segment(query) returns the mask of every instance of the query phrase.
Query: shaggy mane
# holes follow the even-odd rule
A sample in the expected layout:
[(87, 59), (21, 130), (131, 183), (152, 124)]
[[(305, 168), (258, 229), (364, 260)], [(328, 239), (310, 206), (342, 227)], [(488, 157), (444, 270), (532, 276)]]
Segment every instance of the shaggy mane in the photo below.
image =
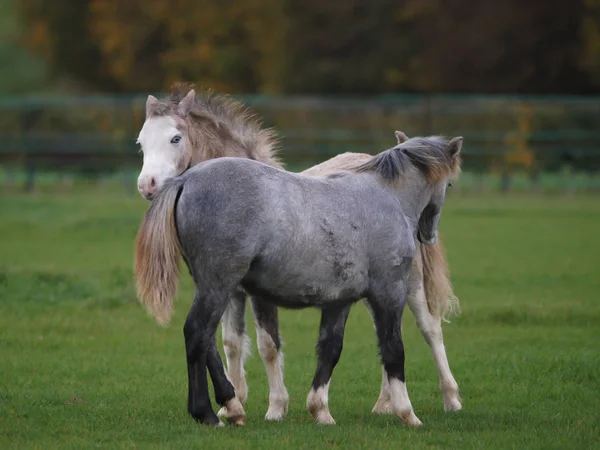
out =
[[(224, 137), (229, 137), (238, 142), (245, 151), (247, 157), (253, 159), (272, 164), (281, 165), (276, 157), (278, 144), (277, 135), (273, 129), (262, 128), (262, 123), (252, 111), (241, 103), (226, 95), (217, 94), (210, 90), (208, 91), (195, 91), (195, 100), (189, 112), (189, 123), (200, 131), (202, 123), (211, 123), (215, 132)], [(171, 115), (177, 115), (177, 107), (181, 100), (196, 86), (191, 83), (183, 83), (179, 82), (172, 85), (169, 96), (158, 101), (152, 108), (149, 114), (153, 117)], [(212, 157), (229, 156), (216, 154)]]
[(450, 140), (440, 136), (433, 136), (429, 137), (418, 137), (412, 138), (394, 147), (375, 156), (370, 160), (356, 167), (354, 172), (376, 172), (389, 181), (395, 181), (412, 165), (418, 168), (429, 181), (436, 182), (457, 175), (460, 170), (460, 157), (453, 157), (449, 150)]

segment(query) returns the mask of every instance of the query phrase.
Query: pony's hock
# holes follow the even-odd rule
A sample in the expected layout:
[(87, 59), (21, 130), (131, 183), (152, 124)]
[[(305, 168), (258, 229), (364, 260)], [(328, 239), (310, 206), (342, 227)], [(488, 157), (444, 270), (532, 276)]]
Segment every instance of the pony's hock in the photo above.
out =
[[(189, 403), (196, 406), (194, 416), (202, 416), (200, 409), (211, 410), (206, 374), (207, 368), (213, 381), (217, 402), (225, 405), (235, 397), (235, 391), (224, 371), (215, 343), (216, 327), (240, 287), (250, 294), (256, 318), (270, 319), (270, 345), (279, 353), (279, 340), (276, 323), (276, 306), (293, 307), (315, 306), (322, 309), (321, 334), (318, 344), (318, 363), (308, 404), (327, 406), (327, 387), (340, 354), (346, 320), (351, 304), (365, 297), (376, 325), (392, 411), (411, 426), (421, 424), (412, 411), (404, 380), (404, 348), (399, 330), (405, 301), (409, 302), (437, 363), (447, 362), (441, 341), (440, 317), (443, 313), (444, 302), (425, 302), (422, 278), (412, 276), (415, 257), (420, 246), (415, 239), (417, 235), (422, 242), (434, 243), (449, 178), (458, 173), (461, 140), (432, 137), (409, 139), (342, 174), (321, 179), (291, 174), (258, 162), (240, 158), (221, 158), (201, 164), (164, 183), (147, 212), (139, 232), (136, 249), (136, 271), (140, 298), (160, 321), (168, 322), (177, 286), (177, 262), (181, 251), (196, 284), (196, 295), (185, 326), (190, 391)], [(181, 120), (193, 116), (205, 118), (206, 114), (192, 113), (198, 105), (192, 90), (178, 103), (169, 103)], [(443, 388), (452, 387), (447, 372), (439, 370)], [(417, 269), (424, 268), (432, 261), (416, 257)], [(323, 422), (332, 423), (334, 419), (321, 411), (317, 415)], [(245, 334), (240, 322), (232, 322), (238, 335)], [(274, 358), (262, 357), (266, 364)], [(240, 181), (232, 186), (231, 179)]]

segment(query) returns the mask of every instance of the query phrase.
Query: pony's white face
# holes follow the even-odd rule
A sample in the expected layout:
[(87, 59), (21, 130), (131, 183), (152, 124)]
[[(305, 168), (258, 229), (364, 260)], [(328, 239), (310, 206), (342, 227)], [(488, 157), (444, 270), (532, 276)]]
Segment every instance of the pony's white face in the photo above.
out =
[(137, 141), (143, 153), (143, 166), (138, 179), (138, 190), (144, 198), (150, 200), (155, 192), (170, 178), (177, 176), (184, 172), (189, 167), (191, 156), (188, 140), (182, 132), (174, 116), (167, 115), (163, 116), (151, 116), (147, 118), (141, 130)]

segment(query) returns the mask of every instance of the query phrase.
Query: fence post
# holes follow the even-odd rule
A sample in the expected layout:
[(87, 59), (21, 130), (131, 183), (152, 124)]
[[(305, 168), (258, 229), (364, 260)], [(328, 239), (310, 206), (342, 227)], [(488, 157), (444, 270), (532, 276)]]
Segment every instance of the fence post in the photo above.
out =
[(530, 169), (530, 179), (532, 187), (533, 192), (537, 193), (541, 191), (540, 169), (536, 159), (534, 161)]
[(31, 156), (30, 149), (25, 145), (25, 141), (24, 137), (35, 127), (35, 123), (42, 112), (40, 109), (33, 109), (25, 112), (21, 118), (21, 127), (20, 142), (24, 157), (24, 166), (26, 178), (23, 188), (24, 192), (32, 192), (34, 188), (35, 184), (36, 167), (35, 164), (35, 155)]

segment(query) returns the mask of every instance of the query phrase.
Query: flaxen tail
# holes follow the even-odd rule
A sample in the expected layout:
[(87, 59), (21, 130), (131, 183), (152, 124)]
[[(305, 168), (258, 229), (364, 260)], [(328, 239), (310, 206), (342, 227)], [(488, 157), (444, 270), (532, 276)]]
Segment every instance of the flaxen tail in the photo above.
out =
[(451, 315), (458, 314), (460, 311), (458, 298), (454, 294), (449, 275), (449, 269), (445, 259), (444, 250), (439, 239), (435, 244), (430, 245), (419, 243), (420, 247), (423, 267), (423, 282), (428, 308), (431, 314), (445, 321)]
[(167, 182), (152, 202), (144, 217), (137, 235), (135, 254), (135, 274), (138, 298), (161, 325), (168, 325), (174, 306), (174, 299), (177, 293), (179, 274), (179, 261), (181, 253), (175, 222), (175, 208), (183, 183), (181, 179), (172, 179)]

